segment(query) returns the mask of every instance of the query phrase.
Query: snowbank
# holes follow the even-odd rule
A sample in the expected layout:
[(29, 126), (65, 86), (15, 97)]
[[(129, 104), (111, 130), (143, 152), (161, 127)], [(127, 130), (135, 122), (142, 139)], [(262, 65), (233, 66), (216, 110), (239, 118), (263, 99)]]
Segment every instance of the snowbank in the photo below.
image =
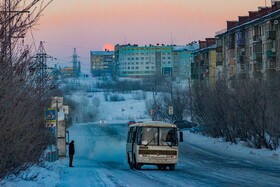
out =
[(43, 166), (33, 166), (28, 169), (20, 174), (19, 176), (10, 176), (5, 178), (4, 180), (0, 181), (0, 186), (9, 187), (22, 187), (26, 186), (31, 187), (37, 187), (41, 186), (45, 187), (46, 186), (50, 187), (54, 187), (59, 183), (60, 179), (60, 174), (59, 174), (63, 167), (65, 167), (64, 161), (63, 159), (55, 162), (49, 163), (51, 162), (45, 162)]
[(247, 159), (263, 160), (264, 159), (271, 162), (275, 162), (279, 164), (280, 158), (280, 148), (279, 148), (275, 151), (274, 149), (273, 151), (263, 148), (265, 149), (257, 149), (251, 148), (247, 146), (246, 142), (238, 142), (238, 144), (236, 144), (229, 142), (225, 142), (223, 138), (213, 138), (205, 136), (203, 136), (199, 134), (190, 133), (189, 131), (184, 131), (184, 138), (188, 144), (190, 144), (198, 147), (204, 150), (217, 154), (232, 157), (237, 157)]

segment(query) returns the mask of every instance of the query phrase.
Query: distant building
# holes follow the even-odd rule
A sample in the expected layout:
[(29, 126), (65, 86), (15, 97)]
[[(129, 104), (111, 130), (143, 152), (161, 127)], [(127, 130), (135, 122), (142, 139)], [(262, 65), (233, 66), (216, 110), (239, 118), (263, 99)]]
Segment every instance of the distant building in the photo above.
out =
[(91, 70), (92, 76), (109, 76), (113, 75), (114, 69), (114, 53), (115, 52), (106, 50), (107, 51), (92, 51), (90, 52), (90, 56)]
[(77, 77), (76, 74), (76, 69), (72, 67), (62, 67), (64, 68), (60, 68), (60, 73), (62, 77), (62, 78), (73, 77)]
[(176, 77), (183, 79), (190, 78), (191, 78), (191, 64), (193, 61), (193, 52), (197, 51), (199, 47), (197, 42), (192, 42), (184, 46), (173, 46), (172, 52), (173, 64), (173, 76)]
[(118, 75), (121, 77), (142, 77), (154, 75), (172, 75), (173, 68), (172, 55), (172, 46), (159, 45), (153, 46), (155, 45), (144, 46), (132, 45), (129, 44), (125, 45), (115, 45), (115, 60), (116, 62)]
[(81, 64), (79, 60), (78, 61), (79, 55), (78, 57), (76, 49), (75, 47), (73, 52), (72, 59), (72, 67), (66, 67), (60, 68), (60, 73), (62, 77), (62, 78), (71, 77), (79, 77), (79, 76), (81, 72)]
[(185, 79), (191, 77), (191, 64), (193, 57), (192, 53), (199, 48), (197, 42), (193, 42), (185, 46), (167, 45), (162, 44), (139, 46), (136, 44), (132, 45), (128, 44), (124, 45), (116, 45), (115, 50), (116, 74), (121, 77), (144, 77), (157, 75), (158, 76), (171, 76), (174, 78), (181, 78)]

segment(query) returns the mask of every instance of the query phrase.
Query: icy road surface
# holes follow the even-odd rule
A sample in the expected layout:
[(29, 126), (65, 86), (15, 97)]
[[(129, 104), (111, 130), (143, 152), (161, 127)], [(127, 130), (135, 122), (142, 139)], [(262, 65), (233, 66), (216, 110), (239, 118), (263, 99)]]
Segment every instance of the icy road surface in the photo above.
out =
[(180, 186), (184, 187), (189, 186), (280, 186), (280, 165), (269, 163), (263, 163), (258, 160), (248, 160), (237, 157), (231, 157), (224, 155), (220, 155), (212, 151), (203, 149), (192, 143), (188, 138), (188, 132), (184, 132), (184, 143), (180, 142), (179, 162), (176, 166), (174, 171), (160, 171), (154, 166), (143, 166), (141, 171), (131, 170), (126, 162), (125, 151), (125, 145), (127, 129), (127, 124), (80, 124), (73, 126), (69, 129), (70, 133), (70, 139), (75, 140), (75, 145), (76, 153), (74, 159), (74, 168), (68, 168), (68, 157), (65, 162), (65, 167), (62, 172), (59, 187), (97, 186), (137, 186), (146, 187), (150, 186), (154, 187), (161, 186)]

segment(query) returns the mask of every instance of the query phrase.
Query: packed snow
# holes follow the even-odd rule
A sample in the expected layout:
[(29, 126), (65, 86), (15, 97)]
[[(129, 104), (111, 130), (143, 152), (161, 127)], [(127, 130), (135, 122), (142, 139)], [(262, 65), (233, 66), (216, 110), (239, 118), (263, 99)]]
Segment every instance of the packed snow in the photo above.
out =
[[(76, 153), (74, 157), (74, 168), (68, 168), (68, 158), (62, 158), (54, 162), (46, 162), (42, 165), (38, 166), (34, 166), (23, 172), (18, 176), (10, 176), (0, 181), (0, 186), (9, 187), (15, 187), (28, 186), (32, 187), (43, 186), (127, 186), (217, 186), (239, 185), (250, 186), (255, 183), (256, 186), (264, 186), (261, 184), (268, 184), (268, 186), (280, 185), (280, 148), (276, 151), (272, 151), (265, 149), (259, 150), (247, 147), (245, 142), (240, 142), (236, 144), (225, 142), (222, 138), (216, 139), (198, 134), (193, 134), (186, 130), (184, 132), (184, 142), (180, 142), (181, 153), (179, 162), (176, 167), (174, 172), (165, 172), (159, 171), (151, 166), (145, 168), (141, 171), (130, 170), (126, 162), (125, 153), (125, 142), (127, 126), (126, 123), (129, 120), (137, 120), (141, 121), (150, 119), (146, 111), (145, 100), (136, 100), (129, 94), (121, 94), (126, 100), (117, 102), (109, 102), (104, 100), (104, 94), (101, 92), (96, 93), (88, 92), (78, 92), (70, 96), (74, 100), (88, 102), (92, 97), (96, 97), (100, 99), (100, 104), (98, 108), (99, 119), (93, 122), (81, 123), (75, 124), (69, 128), (70, 138), (75, 140), (75, 145)], [(229, 160), (234, 157), (239, 161), (257, 165), (260, 163), (261, 168), (266, 165), (271, 166), (278, 174), (270, 174), (267, 178), (271, 181), (253, 181), (263, 178), (262, 174), (255, 175), (248, 174), (251, 179), (244, 183), (239, 183), (247, 176), (243, 173), (231, 173), (232, 177), (222, 172), (226, 168), (222, 168), (220, 173), (216, 172), (213, 168), (206, 168), (195, 176), (194, 172), (201, 163), (192, 160), (190, 152), (195, 152), (197, 155), (205, 152), (206, 154), (216, 156), (218, 160), (224, 158)], [(97, 79), (89, 77), (81, 79), (81, 84), (91, 84)], [(211, 171), (210, 177), (203, 179), (204, 172), (209, 174), (208, 170)], [(194, 175), (188, 180), (185, 176)], [(216, 181), (210, 181), (212, 176)], [(147, 94), (147, 98), (151, 97), (151, 94)], [(227, 178), (230, 183), (226, 183)], [(265, 174), (266, 168), (263, 169)]]

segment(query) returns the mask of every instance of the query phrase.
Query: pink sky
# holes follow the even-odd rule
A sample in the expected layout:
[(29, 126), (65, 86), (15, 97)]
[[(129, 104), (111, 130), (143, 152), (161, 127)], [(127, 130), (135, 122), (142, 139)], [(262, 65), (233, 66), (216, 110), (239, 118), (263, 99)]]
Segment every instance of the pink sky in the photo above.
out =
[(203, 40), (207, 37), (214, 37), (216, 32), (225, 28), (227, 20), (236, 20), (239, 16), (248, 14), (248, 11), (255, 10), (260, 6), (264, 6), (266, 1), (267, 6), (270, 6), (270, 0), (171, 0), (55, 0), (51, 4), (45, 11), (43, 17), (39, 20), (39, 24), (34, 28), (33, 32), (37, 46), (40, 41), (45, 41), (45, 46), (47, 53), (57, 58), (59, 64), (65, 64), (71, 61), (71, 55), (75, 46), (84, 66), (89, 66), (89, 50), (101, 50), (105, 44), (122, 44), (127, 43), (143, 45), (160, 43), (184, 45), (195, 40)]

